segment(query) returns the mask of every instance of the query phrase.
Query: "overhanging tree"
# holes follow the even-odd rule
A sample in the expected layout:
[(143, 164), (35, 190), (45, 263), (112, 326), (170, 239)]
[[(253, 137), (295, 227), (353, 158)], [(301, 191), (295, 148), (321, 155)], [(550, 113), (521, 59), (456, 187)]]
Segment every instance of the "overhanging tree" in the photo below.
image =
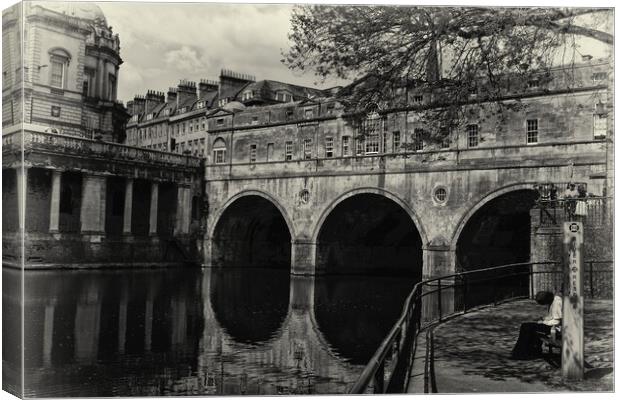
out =
[[(433, 92), (434, 104), (420, 112), (420, 120), (444, 127), (452, 127), (471, 113), (480, 112), (502, 115), (506, 109), (517, 110), (523, 106), (518, 100), (506, 101), (506, 91), (525, 87), (534, 80), (542, 84), (551, 78), (550, 67), (575, 58), (577, 36), (589, 38), (608, 45), (613, 44), (613, 35), (600, 28), (613, 11), (600, 8), (403, 7), (391, 6), (326, 6), (305, 5), (294, 8), (290, 36), (291, 46), (282, 61), (292, 69), (311, 70), (320, 78), (335, 77), (354, 81), (339, 93), (351, 111), (365, 112), (369, 105), (394, 108), (410, 105), (410, 93)], [(439, 140), (451, 129), (431, 129), (426, 139)]]

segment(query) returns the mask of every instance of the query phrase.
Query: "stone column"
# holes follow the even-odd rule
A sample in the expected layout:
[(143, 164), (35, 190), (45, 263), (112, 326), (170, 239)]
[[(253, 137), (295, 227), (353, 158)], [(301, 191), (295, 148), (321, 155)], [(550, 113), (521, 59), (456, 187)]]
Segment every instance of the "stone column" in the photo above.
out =
[[(424, 297), (422, 308), (422, 317), (423, 321), (435, 321), (453, 313), (455, 310), (455, 292), (461, 290), (452, 288), (455, 282), (454, 278), (448, 278), (438, 281), (434, 281), (424, 286), (423, 290), (428, 291), (434, 291), (434, 293)], [(425, 280), (436, 278), (456, 273), (455, 267), (456, 263), (456, 254), (455, 249), (451, 249), (447, 243), (431, 243), (423, 247), (423, 264), (422, 279)], [(436, 290), (441, 288), (441, 292)]]
[(51, 191), (50, 208), (49, 231), (51, 233), (55, 233), (59, 232), (59, 222), (60, 202), (61, 180), (61, 176), (62, 172), (59, 170), (52, 170), (52, 184)]
[(176, 215), (175, 228), (174, 232), (175, 236), (184, 235), (188, 234), (189, 230), (190, 221), (191, 215), (190, 216), (191, 206), (191, 189), (183, 186), (179, 186), (177, 190), (177, 208)]
[(298, 240), (294, 240), (291, 244), (291, 273), (295, 275), (315, 275), (316, 269), (316, 250), (317, 244), (311, 241), (302, 239)]
[(28, 167), (24, 166), (21, 166), (16, 169), (17, 185), (17, 195), (18, 217), (18, 221), (19, 233), (22, 234), (25, 232), (26, 208), (27, 191)]
[(132, 215), (133, 188), (133, 178), (126, 178), (125, 187), (124, 211), (123, 218), (123, 234), (131, 235)]
[(91, 175), (86, 174), (83, 176), (81, 210), (80, 220), (82, 233), (105, 234), (105, 220), (106, 198), (106, 180), (105, 176)]
[(150, 206), (149, 229), (149, 235), (153, 236), (157, 235), (158, 207), (158, 201), (159, 185), (156, 181), (151, 184), (151, 197)]

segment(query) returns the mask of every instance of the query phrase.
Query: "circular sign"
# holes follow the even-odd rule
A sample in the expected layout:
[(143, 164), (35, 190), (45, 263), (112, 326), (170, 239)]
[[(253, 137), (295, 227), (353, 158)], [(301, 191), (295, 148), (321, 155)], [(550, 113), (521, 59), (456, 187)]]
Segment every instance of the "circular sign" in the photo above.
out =
[(569, 226), (569, 230), (572, 232), (578, 232), (579, 230), (579, 225), (575, 223), (573, 223)]

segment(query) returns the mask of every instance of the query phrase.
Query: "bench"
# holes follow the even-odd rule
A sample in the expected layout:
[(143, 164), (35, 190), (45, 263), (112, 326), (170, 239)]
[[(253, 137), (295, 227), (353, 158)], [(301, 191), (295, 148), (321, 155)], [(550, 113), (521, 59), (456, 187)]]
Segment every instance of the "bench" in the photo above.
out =
[(553, 348), (557, 348), (561, 350), (562, 346), (561, 329), (560, 331), (559, 326), (554, 326), (548, 335), (543, 333), (539, 333), (539, 337), (542, 343), (548, 347), (549, 354), (553, 354)]

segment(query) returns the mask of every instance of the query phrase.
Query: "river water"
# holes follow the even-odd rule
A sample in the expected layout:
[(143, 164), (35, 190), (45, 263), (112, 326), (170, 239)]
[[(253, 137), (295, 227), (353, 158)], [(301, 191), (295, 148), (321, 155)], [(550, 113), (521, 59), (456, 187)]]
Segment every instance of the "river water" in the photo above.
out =
[[(25, 395), (33, 397), (86, 396), (230, 395), (346, 393), (397, 318), (405, 298), (415, 283), (412, 278), (365, 277), (361, 276), (293, 277), (286, 271), (263, 269), (175, 269), (92, 271), (29, 271), (25, 273), (24, 346), (25, 368)], [(18, 331), (9, 324), (19, 319), (19, 271), (3, 268), (3, 335), (4, 339), (3, 376), (5, 383), (16, 380), (15, 367), (19, 361)]]

